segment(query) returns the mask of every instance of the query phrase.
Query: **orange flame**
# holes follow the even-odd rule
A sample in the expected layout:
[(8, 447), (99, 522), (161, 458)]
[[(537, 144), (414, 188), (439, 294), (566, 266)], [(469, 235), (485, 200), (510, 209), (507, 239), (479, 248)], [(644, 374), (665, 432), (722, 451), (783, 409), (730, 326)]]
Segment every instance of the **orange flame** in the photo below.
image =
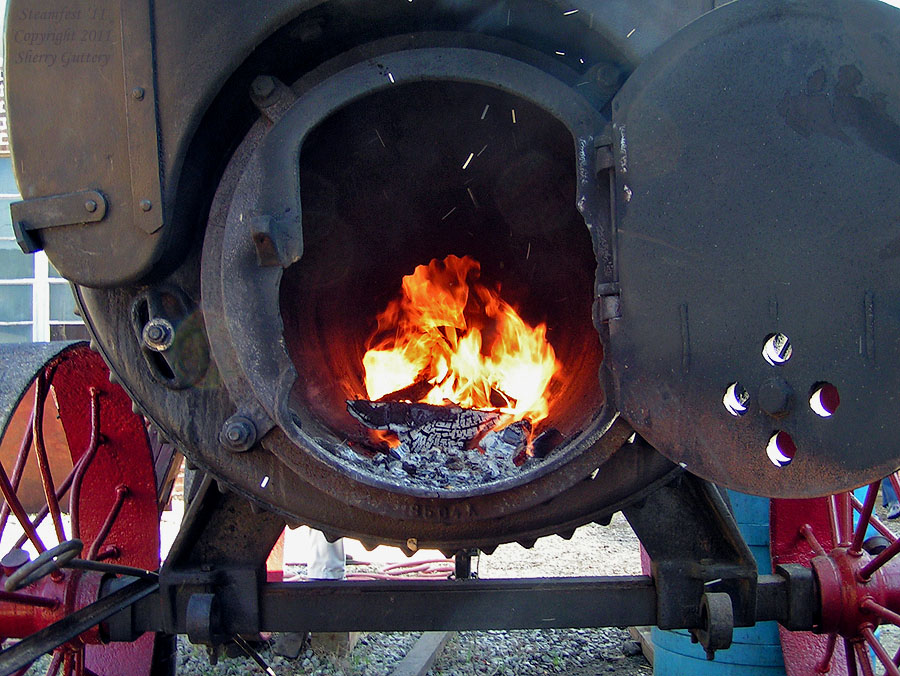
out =
[(505, 424), (526, 418), (534, 424), (548, 416), (547, 387), (560, 365), (546, 336), (546, 324), (530, 327), (499, 294), (476, 282), (480, 274), (480, 264), (472, 258), (449, 255), (442, 261), (435, 259), (402, 278), (402, 295), (391, 302), (377, 318), (378, 328), (368, 342), (368, 349), (363, 358), (367, 395), (372, 401), (407, 388), (417, 402), (441, 405), (450, 402), (465, 408), (498, 409), (510, 415)]

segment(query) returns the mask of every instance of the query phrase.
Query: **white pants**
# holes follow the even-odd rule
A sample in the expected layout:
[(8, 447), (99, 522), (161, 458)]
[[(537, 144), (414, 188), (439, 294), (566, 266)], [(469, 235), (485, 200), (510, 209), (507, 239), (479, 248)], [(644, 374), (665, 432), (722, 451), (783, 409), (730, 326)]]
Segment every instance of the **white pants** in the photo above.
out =
[(343, 579), (345, 575), (345, 555), (343, 539), (339, 539), (333, 543), (329, 543), (321, 531), (310, 529), (308, 541), (307, 577), (311, 579)]

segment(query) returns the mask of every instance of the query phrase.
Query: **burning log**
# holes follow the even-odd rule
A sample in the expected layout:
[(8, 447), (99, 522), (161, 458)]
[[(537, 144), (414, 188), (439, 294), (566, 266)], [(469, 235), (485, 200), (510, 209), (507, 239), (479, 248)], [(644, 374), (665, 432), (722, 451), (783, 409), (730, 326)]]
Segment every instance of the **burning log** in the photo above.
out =
[(425, 377), (421, 377), (411, 384), (393, 392), (384, 395), (375, 401), (376, 403), (391, 402), (415, 402), (425, 398), (434, 386)]
[(489, 410), (465, 409), (455, 406), (439, 406), (415, 403), (359, 400), (347, 400), (347, 411), (369, 429), (392, 431), (410, 453), (418, 454), (436, 447), (443, 450), (465, 450), (468, 443), (495, 425), (502, 416), (501, 412)]
[(532, 444), (532, 453), (533, 457), (541, 459), (548, 455), (564, 441), (564, 437), (556, 428), (550, 428), (535, 438)]

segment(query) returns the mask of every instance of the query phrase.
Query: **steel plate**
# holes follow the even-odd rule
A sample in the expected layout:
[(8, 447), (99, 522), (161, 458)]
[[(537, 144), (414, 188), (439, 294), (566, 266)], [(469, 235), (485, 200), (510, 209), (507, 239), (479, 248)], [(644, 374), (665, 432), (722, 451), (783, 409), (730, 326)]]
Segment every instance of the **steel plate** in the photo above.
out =
[[(616, 217), (621, 317), (610, 322), (609, 363), (615, 375), (621, 413), (656, 449), (695, 473), (736, 490), (775, 497), (812, 497), (846, 490), (886, 475), (900, 464), (894, 429), (900, 410), (900, 275), (900, 11), (875, 0), (739, 0), (705, 15), (675, 35), (637, 68), (614, 100), (616, 167)], [(780, 333), (790, 340), (790, 359), (769, 363), (763, 354), (766, 339)], [(724, 400), (733, 382), (749, 394), (742, 416), (729, 413)], [(821, 417), (809, 402), (814, 390), (828, 382), (824, 405), (833, 409), (835, 391), (841, 401), (830, 417)], [(769, 445), (779, 431), (780, 453)]]

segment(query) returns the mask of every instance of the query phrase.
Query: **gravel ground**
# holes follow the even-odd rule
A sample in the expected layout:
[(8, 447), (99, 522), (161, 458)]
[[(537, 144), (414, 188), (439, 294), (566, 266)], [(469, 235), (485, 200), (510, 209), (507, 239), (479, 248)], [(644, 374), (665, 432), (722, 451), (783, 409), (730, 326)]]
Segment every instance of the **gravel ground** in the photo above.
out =
[[(625, 629), (606, 628), (602, 629), (459, 632), (448, 642), (428, 674), (435, 676), (561, 674), (571, 676), (648, 676), (651, 668)], [(618, 514), (609, 527), (591, 525), (580, 528), (569, 542), (557, 537), (543, 538), (529, 551), (516, 544), (500, 546), (492, 556), (481, 556), (472, 564), (481, 578), (640, 574), (640, 561), (637, 541), (624, 519)], [(343, 659), (310, 649), (294, 661), (273, 655), (269, 647), (262, 648), (261, 654), (277, 676), (308, 674), (319, 676), (387, 676), (418, 639), (418, 633), (370, 633), (363, 635), (349, 656)], [(179, 639), (179, 675), (230, 675), (262, 673), (261, 669), (247, 658), (221, 659), (216, 667), (210, 666), (204, 650)], [(396, 560), (405, 560), (398, 549)]]

